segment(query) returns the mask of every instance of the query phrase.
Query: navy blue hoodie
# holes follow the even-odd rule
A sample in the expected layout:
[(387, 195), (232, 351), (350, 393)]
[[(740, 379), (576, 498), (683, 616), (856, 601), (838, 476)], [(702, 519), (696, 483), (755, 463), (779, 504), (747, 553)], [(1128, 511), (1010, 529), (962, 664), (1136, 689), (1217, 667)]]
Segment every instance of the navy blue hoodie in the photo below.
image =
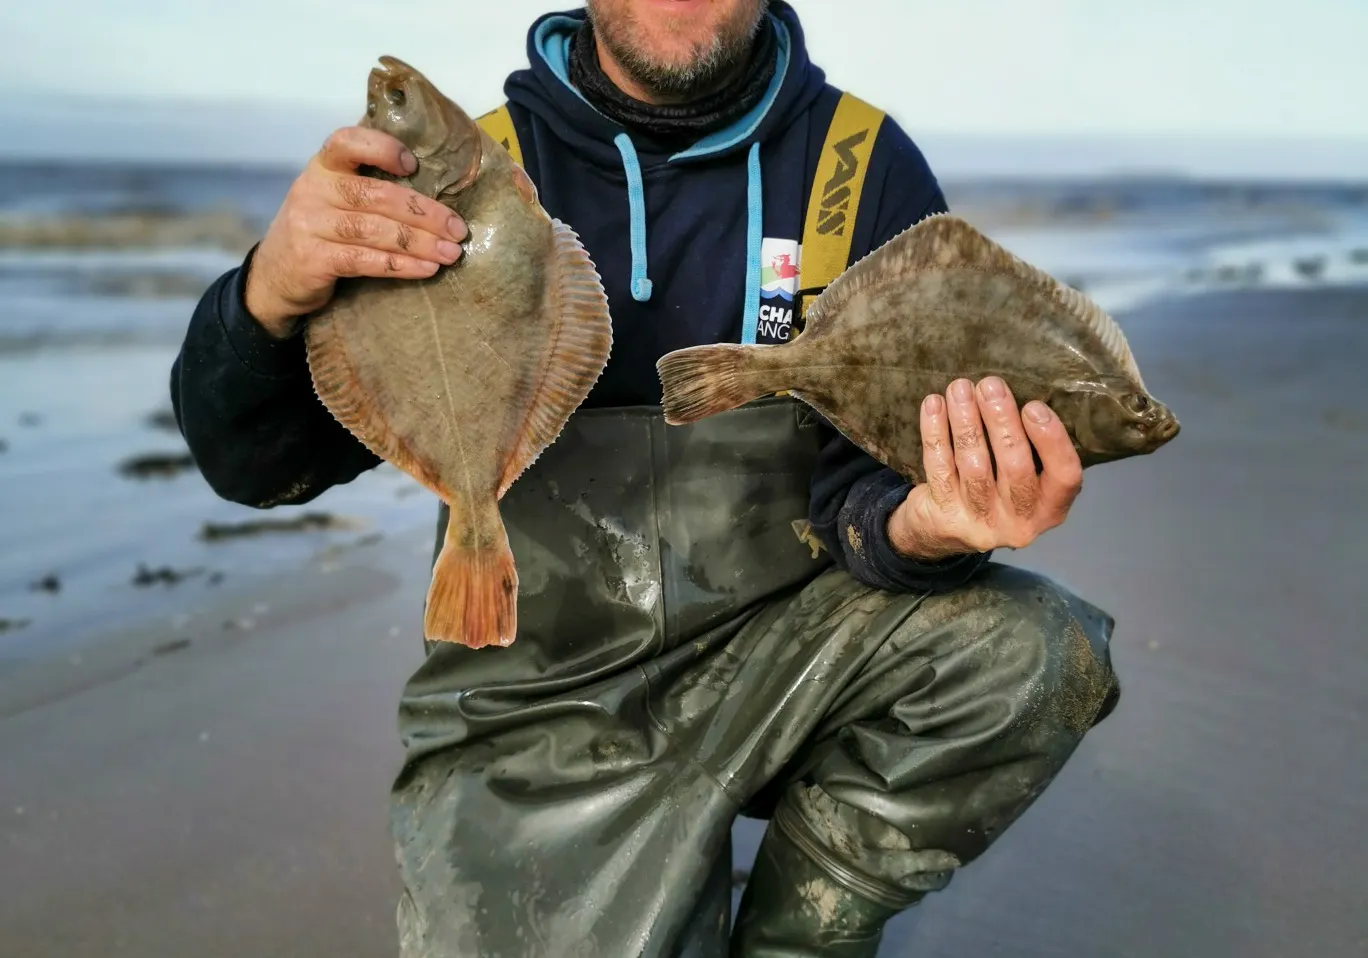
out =
[[(661, 392), (654, 362), (668, 351), (709, 342), (780, 342), (789, 338), (792, 301), (764, 270), (777, 252), (796, 252), (814, 171), (840, 93), (808, 59), (798, 16), (786, 2), (772, 0), (767, 19), (777, 38), (777, 68), (763, 99), (743, 117), (680, 152), (668, 153), (599, 113), (569, 84), (569, 48), (585, 12), (546, 14), (528, 32), (529, 68), (513, 72), (504, 87), (527, 169), (549, 214), (573, 225), (600, 271), (613, 317), (614, 349), (586, 407), (658, 404)], [(251, 254), (243, 266), (224, 275), (204, 293), (172, 371), (171, 395), (181, 429), (206, 480), (224, 498), (258, 507), (304, 502), (378, 464), (379, 460), (334, 421), (312, 392), (300, 338), (275, 341), (246, 312), (242, 290)], [(812, 479), (810, 522), (837, 563), (863, 582), (888, 591), (943, 590), (964, 582), (988, 556), (979, 553), (930, 564), (912, 561), (894, 552), (886, 532), (887, 517), (910, 489), (905, 481), (827, 426), (827, 442)], [(928, 214), (946, 210), (945, 198), (920, 151), (891, 118), (885, 118), (875, 141), (853, 232), (850, 261), (856, 260)], [(865, 544), (857, 555), (848, 544), (852, 538)]]

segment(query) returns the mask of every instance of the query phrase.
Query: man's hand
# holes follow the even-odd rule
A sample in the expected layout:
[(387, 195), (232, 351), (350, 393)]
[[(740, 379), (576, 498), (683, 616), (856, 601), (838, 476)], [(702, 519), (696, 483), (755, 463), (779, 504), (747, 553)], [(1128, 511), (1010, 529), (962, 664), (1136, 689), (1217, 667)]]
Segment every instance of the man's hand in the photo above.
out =
[[(923, 401), (920, 416), (926, 482), (915, 486), (890, 517), (888, 527), (894, 549), (912, 558), (933, 561), (954, 555), (1002, 548), (1023, 548), (1044, 532), (1062, 523), (1082, 486), (1082, 464), (1061, 421), (1043, 402), (1029, 402), (1020, 414), (1012, 394), (1000, 377), (986, 377), (975, 389), (966, 378), (953, 382), (944, 397), (933, 393)], [(1037, 475), (1031, 449), (1037, 451), (1044, 470)], [(995, 477), (989, 455), (989, 445), (998, 467)]]
[(348, 126), (333, 133), (294, 182), (252, 259), (246, 284), (246, 308), (270, 334), (283, 338), (295, 332), (300, 317), (325, 305), (332, 296), (337, 278), (375, 276), (416, 279), (432, 276), (442, 264), (454, 264), (469, 233), (464, 222), (443, 205), (407, 187), (356, 173), (365, 164), (398, 176), (413, 174), (418, 161), (397, 139), (379, 131)]

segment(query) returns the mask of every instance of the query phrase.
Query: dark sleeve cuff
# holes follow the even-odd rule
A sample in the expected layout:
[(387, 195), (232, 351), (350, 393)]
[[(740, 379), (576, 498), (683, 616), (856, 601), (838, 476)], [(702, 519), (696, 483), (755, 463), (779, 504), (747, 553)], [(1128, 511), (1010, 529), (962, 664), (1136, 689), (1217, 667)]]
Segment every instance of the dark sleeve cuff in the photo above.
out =
[(941, 592), (956, 588), (968, 581), (989, 559), (991, 552), (966, 554), (932, 562), (919, 561), (902, 555), (895, 550), (888, 535), (887, 526), (890, 515), (905, 498), (911, 486), (891, 469), (884, 468), (860, 479), (852, 486), (841, 509), (838, 524), (839, 540), (851, 575), (872, 587), (895, 592)]
[(257, 248), (254, 244), (230, 282), (224, 283), (221, 288), (218, 314), (226, 337), (240, 361), (255, 373), (272, 378), (291, 378), (308, 374), (303, 335), (297, 334), (283, 340), (270, 335), (247, 310), (245, 299), (245, 286), (253, 257)]

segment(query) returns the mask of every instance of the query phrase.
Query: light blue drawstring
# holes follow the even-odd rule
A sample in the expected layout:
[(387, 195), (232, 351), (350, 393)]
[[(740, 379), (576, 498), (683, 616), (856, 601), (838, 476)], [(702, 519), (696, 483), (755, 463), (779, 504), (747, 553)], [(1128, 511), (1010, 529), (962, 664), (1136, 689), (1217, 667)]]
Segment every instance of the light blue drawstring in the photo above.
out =
[(647, 274), (646, 228), (644, 198), (644, 192), (639, 161), (629, 135), (625, 132), (617, 135), (613, 140), (622, 157), (628, 192), (631, 260), (631, 293), (635, 301), (645, 302), (650, 299), (653, 285)]
[(762, 265), (760, 261), (763, 229), (763, 199), (759, 150), (761, 145), (757, 142), (752, 144), (748, 156), (747, 206), (747, 231), (746, 288), (743, 310), (741, 343), (746, 344), (755, 344), (757, 332)]
[[(747, 168), (747, 198), (746, 281), (742, 320), (742, 343), (755, 343), (757, 335), (762, 264), (760, 260), (763, 237), (763, 198), (759, 142), (749, 149)], [(631, 260), (631, 294), (637, 302), (646, 302), (652, 297), (653, 285), (647, 274), (646, 223), (643, 185), (639, 161), (629, 135), (625, 132), (617, 135), (614, 140), (622, 158), (628, 193)]]

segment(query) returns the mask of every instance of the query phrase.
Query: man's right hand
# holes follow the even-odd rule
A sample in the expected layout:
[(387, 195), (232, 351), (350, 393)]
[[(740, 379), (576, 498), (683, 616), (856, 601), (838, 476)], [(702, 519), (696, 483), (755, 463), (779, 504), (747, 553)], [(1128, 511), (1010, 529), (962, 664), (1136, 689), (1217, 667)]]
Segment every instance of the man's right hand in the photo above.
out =
[(447, 207), (405, 186), (356, 173), (359, 166), (370, 165), (397, 176), (410, 176), (418, 164), (409, 149), (388, 134), (360, 127), (345, 127), (334, 132), (293, 183), (253, 257), (246, 282), (246, 308), (273, 337), (285, 338), (296, 332), (301, 317), (328, 303), (338, 278), (368, 276), (418, 279), (432, 276), (442, 264), (454, 264), (469, 233), (465, 223)]

